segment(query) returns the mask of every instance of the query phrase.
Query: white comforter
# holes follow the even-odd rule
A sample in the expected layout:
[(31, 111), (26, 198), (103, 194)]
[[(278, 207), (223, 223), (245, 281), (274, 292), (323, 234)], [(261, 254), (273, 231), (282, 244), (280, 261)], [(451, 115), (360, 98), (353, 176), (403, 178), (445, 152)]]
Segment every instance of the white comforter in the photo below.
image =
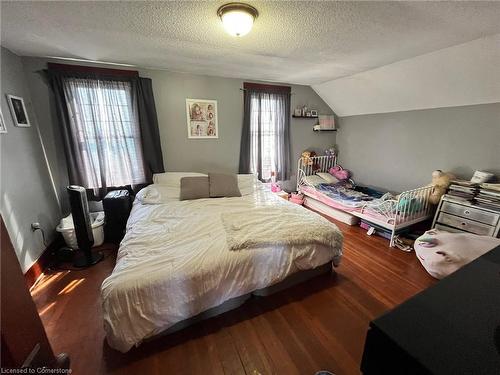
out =
[[(240, 198), (223, 198), (186, 201), (171, 200), (164, 204), (143, 204), (136, 199), (127, 226), (127, 232), (120, 246), (116, 265), (111, 275), (103, 282), (101, 291), (104, 317), (104, 324), (108, 342), (112, 347), (123, 352), (179, 322), (219, 305), (228, 300), (277, 283), (298, 270), (311, 269), (331, 261), (337, 264), (341, 256), (341, 244), (334, 248), (319, 244), (266, 246), (236, 251), (229, 251), (221, 218), (222, 212), (235, 212), (258, 207), (292, 204), (263, 189), (257, 189), (254, 193)], [(339, 231), (335, 225), (331, 223), (333, 231)], [(318, 220), (324, 220), (318, 214)]]

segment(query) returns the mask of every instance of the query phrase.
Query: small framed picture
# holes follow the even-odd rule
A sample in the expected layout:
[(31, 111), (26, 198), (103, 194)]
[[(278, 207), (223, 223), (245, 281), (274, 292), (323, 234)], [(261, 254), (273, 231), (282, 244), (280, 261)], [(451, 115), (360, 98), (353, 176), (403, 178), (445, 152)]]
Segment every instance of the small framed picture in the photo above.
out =
[(187, 126), (188, 132), (188, 138), (197, 139), (218, 139), (218, 121), (217, 100), (198, 99), (188, 99), (186, 101)]
[(317, 117), (318, 115), (318, 111), (316, 110), (311, 110), (310, 112), (312, 117)]
[(25, 105), (23, 98), (8, 94), (7, 98), (12, 116), (14, 121), (14, 124), (19, 127), (30, 127), (30, 124)]
[(0, 109), (0, 133), (7, 133), (7, 131), (5, 123), (2, 112), (1, 111)]

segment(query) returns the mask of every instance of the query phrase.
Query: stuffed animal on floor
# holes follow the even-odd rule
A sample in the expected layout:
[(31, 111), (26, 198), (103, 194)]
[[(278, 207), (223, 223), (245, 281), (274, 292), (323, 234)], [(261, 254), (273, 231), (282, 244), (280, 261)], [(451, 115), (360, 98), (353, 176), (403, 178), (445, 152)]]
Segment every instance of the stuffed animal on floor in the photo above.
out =
[(429, 202), (432, 204), (438, 204), (441, 198), (446, 192), (452, 181), (455, 177), (454, 175), (448, 172), (444, 172), (440, 170), (435, 170), (432, 174), (432, 183), (428, 186), (434, 186), (429, 197)]

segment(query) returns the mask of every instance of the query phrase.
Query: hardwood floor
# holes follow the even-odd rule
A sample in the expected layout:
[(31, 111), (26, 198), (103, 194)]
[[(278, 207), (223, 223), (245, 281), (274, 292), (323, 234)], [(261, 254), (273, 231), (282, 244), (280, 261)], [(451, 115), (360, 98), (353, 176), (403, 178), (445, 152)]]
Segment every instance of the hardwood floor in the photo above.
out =
[(343, 260), (336, 274), (321, 276), (269, 297), (251, 299), (239, 308), (176, 333), (147, 343), (125, 354), (114, 351), (106, 343), (103, 329), (99, 293), (102, 280), (111, 273), (115, 259), (115, 248), (103, 248), (107, 256), (104, 261), (87, 270), (54, 272), (46, 275), (31, 292), (55, 352), (66, 352), (71, 356), (73, 374), (287, 374), (311, 375), (323, 368), (338, 374), (358, 374), (365, 337), (369, 321), (436, 282), (423, 269), (413, 253), (406, 253), (388, 247), (388, 241), (375, 236), (369, 237), (360, 227), (352, 227), (336, 222), (345, 235)]

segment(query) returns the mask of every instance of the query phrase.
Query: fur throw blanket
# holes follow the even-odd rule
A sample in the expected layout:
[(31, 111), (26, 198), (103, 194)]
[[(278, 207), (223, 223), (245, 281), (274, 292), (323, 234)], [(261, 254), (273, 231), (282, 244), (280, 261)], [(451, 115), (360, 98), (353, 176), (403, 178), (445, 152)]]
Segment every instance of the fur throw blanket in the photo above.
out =
[(337, 226), (315, 213), (296, 205), (279, 205), (266, 208), (255, 208), (238, 212), (230, 212), (221, 214), (222, 223), (226, 233), (227, 242), (230, 250), (237, 250), (269, 245), (304, 245), (312, 243), (317, 243), (337, 249), (342, 247), (343, 236)]

